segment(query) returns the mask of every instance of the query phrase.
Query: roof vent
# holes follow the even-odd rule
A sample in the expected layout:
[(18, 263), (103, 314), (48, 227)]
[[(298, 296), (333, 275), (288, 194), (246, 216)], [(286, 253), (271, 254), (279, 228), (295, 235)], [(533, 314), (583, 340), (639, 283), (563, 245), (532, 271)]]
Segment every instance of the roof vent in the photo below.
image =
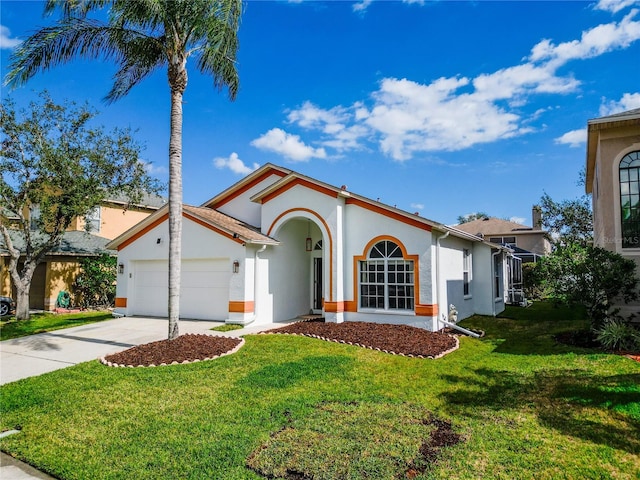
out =
[(341, 188), (341, 190), (346, 191), (347, 189), (347, 185), (342, 185)]

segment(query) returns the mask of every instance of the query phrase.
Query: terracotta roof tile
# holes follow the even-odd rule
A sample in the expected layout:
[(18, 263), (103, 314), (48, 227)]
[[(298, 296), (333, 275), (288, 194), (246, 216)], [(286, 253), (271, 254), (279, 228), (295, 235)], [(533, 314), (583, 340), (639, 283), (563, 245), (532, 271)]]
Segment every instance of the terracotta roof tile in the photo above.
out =
[(205, 207), (197, 207), (185, 204), (183, 207), (184, 212), (192, 215), (216, 227), (229, 232), (250, 243), (278, 244), (279, 242), (268, 236), (261, 233), (259, 229), (244, 222), (213, 209)]

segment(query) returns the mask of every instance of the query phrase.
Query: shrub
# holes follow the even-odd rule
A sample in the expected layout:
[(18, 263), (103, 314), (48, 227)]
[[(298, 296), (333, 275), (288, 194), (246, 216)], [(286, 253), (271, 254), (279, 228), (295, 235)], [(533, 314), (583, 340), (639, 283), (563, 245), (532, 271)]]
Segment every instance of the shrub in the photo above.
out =
[(117, 259), (107, 254), (104, 254), (98, 257), (86, 258), (81, 261), (81, 273), (77, 276), (73, 286), (76, 303), (83, 307), (93, 307), (104, 308), (113, 306), (115, 297), (116, 265)]
[(622, 318), (613, 318), (605, 321), (602, 327), (597, 332), (597, 339), (604, 348), (611, 350), (636, 351), (640, 349), (640, 331)]

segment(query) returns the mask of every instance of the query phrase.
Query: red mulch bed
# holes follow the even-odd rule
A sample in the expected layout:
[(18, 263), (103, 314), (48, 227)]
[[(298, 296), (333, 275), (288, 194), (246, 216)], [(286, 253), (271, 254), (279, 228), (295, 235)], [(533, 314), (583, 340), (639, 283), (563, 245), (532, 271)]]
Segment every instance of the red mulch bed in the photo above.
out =
[(265, 332), (263, 333), (294, 334), (308, 336), (337, 342), (357, 345), (369, 348), (407, 356), (434, 358), (438, 357), (458, 347), (458, 340), (449, 334), (438, 332), (431, 332), (420, 328), (403, 325), (382, 324), (366, 322), (354, 322), (332, 323), (320, 321), (306, 321), (291, 324), (287, 326)]
[(155, 366), (190, 362), (211, 359), (228, 353), (241, 344), (244, 340), (237, 338), (200, 334), (185, 334), (173, 340), (162, 340), (133, 347), (125, 351), (106, 356), (102, 359), (102, 363), (120, 366)]

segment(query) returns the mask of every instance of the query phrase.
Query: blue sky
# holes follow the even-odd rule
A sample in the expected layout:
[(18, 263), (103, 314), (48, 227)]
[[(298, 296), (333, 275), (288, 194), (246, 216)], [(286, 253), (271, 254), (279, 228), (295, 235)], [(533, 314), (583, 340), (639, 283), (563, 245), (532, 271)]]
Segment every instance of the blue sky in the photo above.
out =
[[(191, 68), (184, 106), (183, 169), (184, 202), (199, 205), (265, 162), (278, 164), (336, 186), (347, 185), (349, 190), (450, 225), (461, 215), (481, 211), (530, 224), (531, 208), (545, 191), (558, 200), (582, 195), (577, 176), (585, 161), (586, 120), (640, 107), (640, 0), (491, 2), (479, 1), (363, 1), (359, 2), (247, 1), (240, 29), (239, 71), (241, 86), (235, 103), (213, 89), (211, 80)], [(46, 87), (56, 100), (87, 101), (101, 112), (99, 119), (106, 127), (127, 126), (138, 130), (137, 137), (146, 148), (142, 155), (151, 173), (166, 182), (168, 173), (169, 91), (164, 70), (157, 73), (132, 90), (127, 97), (109, 106), (101, 101), (111, 86), (114, 65), (99, 61), (77, 61), (37, 75), (23, 87), (10, 91), (3, 86), (2, 97), (10, 95), (22, 106)], [(19, 41), (54, 18), (43, 18), (41, 1), (0, 1), (0, 48), (2, 77), (7, 73), (8, 58)]]

